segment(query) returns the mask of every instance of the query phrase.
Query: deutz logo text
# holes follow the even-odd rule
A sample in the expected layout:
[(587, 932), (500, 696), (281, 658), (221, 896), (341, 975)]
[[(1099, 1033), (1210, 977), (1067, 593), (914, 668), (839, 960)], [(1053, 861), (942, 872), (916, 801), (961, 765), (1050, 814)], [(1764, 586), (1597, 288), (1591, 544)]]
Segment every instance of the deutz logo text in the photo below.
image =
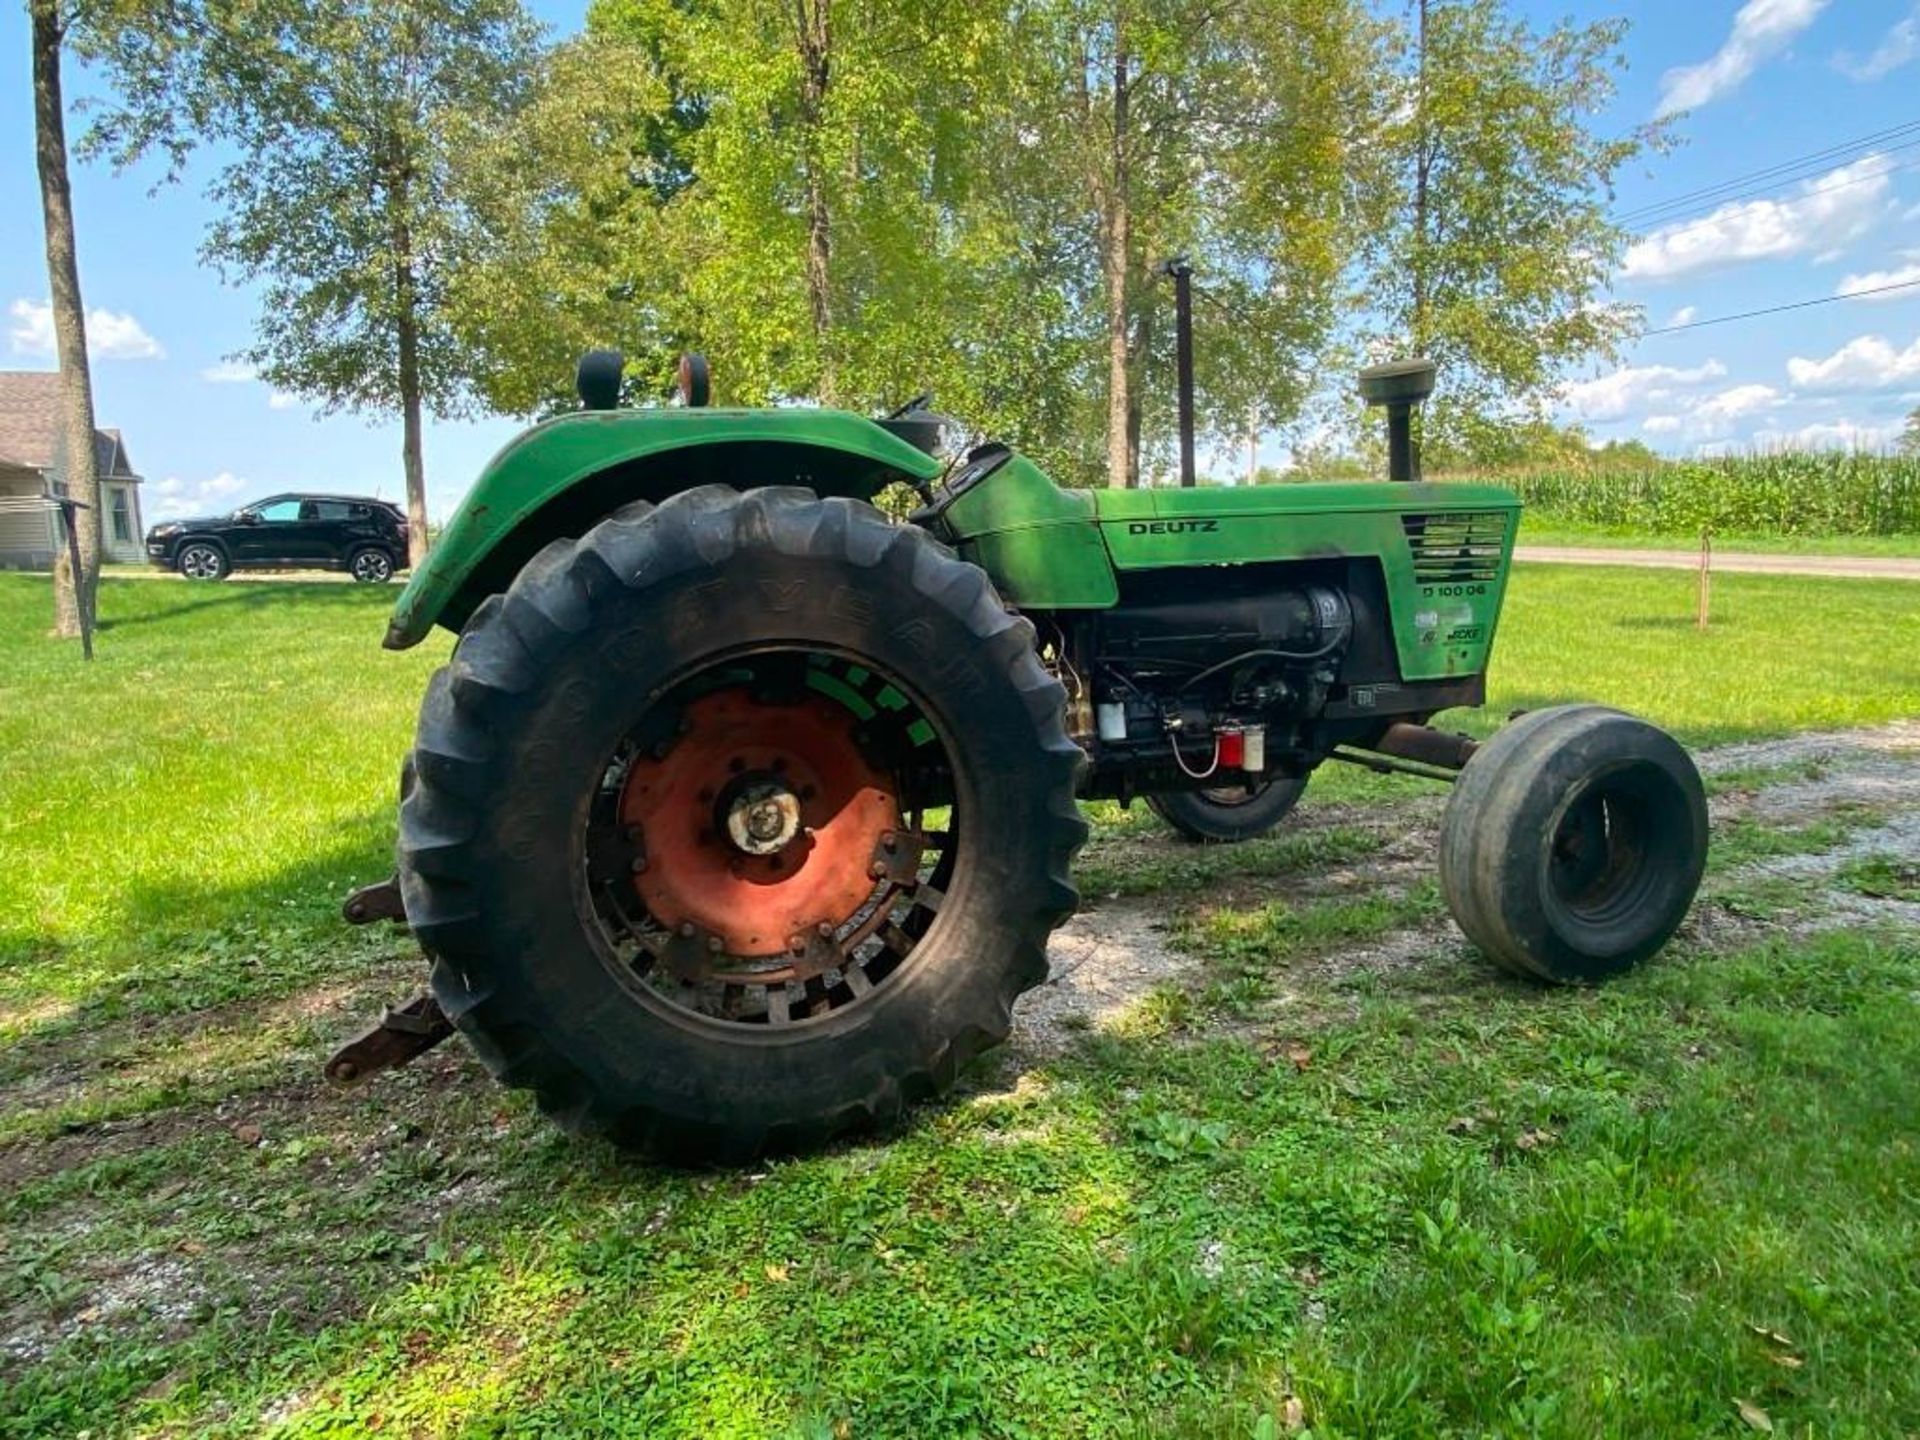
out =
[(1130, 535), (1173, 535), (1195, 533), (1212, 533), (1218, 530), (1218, 521), (1213, 519), (1195, 519), (1191, 520), (1172, 520), (1140, 522), (1129, 522), (1128, 529)]

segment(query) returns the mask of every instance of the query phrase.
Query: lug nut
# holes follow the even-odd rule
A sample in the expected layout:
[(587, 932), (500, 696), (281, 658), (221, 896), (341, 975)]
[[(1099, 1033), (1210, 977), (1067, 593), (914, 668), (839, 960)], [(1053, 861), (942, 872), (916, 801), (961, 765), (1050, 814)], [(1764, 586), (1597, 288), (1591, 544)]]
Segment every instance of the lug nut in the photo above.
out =
[(678, 928), (678, 933), (681, 938), (692, 938), (695, 933), (695, 926), (690, 922), (683, 922)]
[(807, 947), (805, 937), (799, 934), (795, 934), (788, 937), (787, 946), (790, 952), (797, 954), (803, 953)]
[(877, 879), (883, 878), (887, 872), (887, 867), (883, 862), (875, 860), (869, 867), (869, 873), (872, 878)]
[(821, 921), (816, 927), (817, 934), (823, 938), (830, 938), (834, 932), (834, 927), (831, 922)]
[(707, 948), (710, 953), (719, 953), (723, 947), (723, 941), (717, 936), (709, 936), (707, 942)]
[(631, 863), (631, 869), (633, 873), (644, 873), (648, 867), (648, 860), (644, 857), (635, 857)]

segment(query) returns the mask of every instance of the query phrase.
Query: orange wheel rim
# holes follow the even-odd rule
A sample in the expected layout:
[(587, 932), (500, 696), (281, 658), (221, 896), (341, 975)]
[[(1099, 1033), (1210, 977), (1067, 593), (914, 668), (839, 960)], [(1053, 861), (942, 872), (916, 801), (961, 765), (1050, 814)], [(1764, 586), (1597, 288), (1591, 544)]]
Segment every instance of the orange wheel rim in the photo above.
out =
[(872, 902), (885, 874), (877, 859), (902, 825), (897, 786), (861, 753), (850, 712), (815, 694), (789, 702), (765, 702), (741, 687), (708, 693), (685, 707), (681, 735), (663, 751), (637, 758), (627, 771), (618, 802), (618, 817), (640, 848), (632, 882), (645, 908), (661, 926), (701, 940), (715, 953), (756, 960), (803, 951), (813, 936), (830, 935)]

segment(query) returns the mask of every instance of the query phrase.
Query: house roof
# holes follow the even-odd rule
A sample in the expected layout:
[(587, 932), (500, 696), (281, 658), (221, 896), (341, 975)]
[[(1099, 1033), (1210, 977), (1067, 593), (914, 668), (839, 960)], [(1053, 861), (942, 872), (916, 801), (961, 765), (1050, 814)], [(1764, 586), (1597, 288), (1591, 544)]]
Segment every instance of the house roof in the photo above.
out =
[[(45, 471), (57, 468), (60, 448), (60, 375), (54, 371), (0, 371), (0, 463)], [(136, 479), (119, 431), (108, 429), (95, 431), (96, 464), (101, 478)]]

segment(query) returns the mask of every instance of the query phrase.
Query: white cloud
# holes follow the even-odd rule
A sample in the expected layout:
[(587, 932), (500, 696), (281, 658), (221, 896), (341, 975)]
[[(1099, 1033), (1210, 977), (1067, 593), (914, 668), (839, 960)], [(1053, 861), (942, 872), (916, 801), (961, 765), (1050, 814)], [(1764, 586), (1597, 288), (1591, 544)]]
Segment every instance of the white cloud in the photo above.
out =
[(253, 367), (240, 362), (223, 360), (200, 371), (202, 380), (217, 384), (227, 384), (250, 383), (257, 379), (257, 373)]
[(1671, 411), (1650, 415), (1641, 422), (1641, 430), (1649, 435), (1677, 437), (1698, 443), (1731, 438), (1744, 421), (1781, 407), (1791, 398), (1768, 384), (1748, 383), (1731, 387), (1699, 399), (1680, 397)]
[(1857, 60), (1848, 52), (1840, 52), (1834, 58), (1835, 66), (1855, 81), (1866, 82), (1876, 81), (1920, 55), (1920, 4), (1909, 15), (1892, 26), (1875, 51), (1863, 60)]
[(1824, 359), (1818, 360), (1795, 356), (1786, 362), (1789, 376), (1794, 385), (1817, 390), (1879, 390), (1920, 381), (1920, 338), (1901, 351), (1879, 336), (1868, 335), (1855, 338)]
[(282, 410), (293, 408), (300, 403), (298, 397), (285, 392), (273, 391), (268, 398), (269, 409)]
[(1733, 387), (1709, 397), (1694, 407), (1688, 417), (1695, 429), (1719, 430), (1730, 429), (1735, 421), (1775, 408), (1785, 399), (1773, 386), (1751, 383)]
[(229, 472), (223, 471), (205, 480), (188, 481), (176, 476), (167, 477), (146, 487), (142, 499), (143, 507), (152, 518), (161, 520), (208, 513), (221, 513), (232, 509), (235, 498), (248, 487), (247, 482)]
[(1810, 25), (1829, 0), (1750, 0), (1736, 13), (1730, 32), (1718, 52), (1702, 63), (1670, 69), (1663, 76), (1657, 114), (1664, 117), (1680, 110), (1694, 109), (1736, 89), (1761, 63), (1782, 49)]
[(1667, 327), (1683, 326), (1692, 322), (1698, 314), (1697, 307), (1692, 305), (1686, 305), (1675, 310), (1665, 323)]
[[(1884, 290), (1891, 286), (1920, 284), (1920, 251), (1910, 250), (1900, 253), (1910, 262), (1895, 268), (1847, 275), (1842, 279), (1834, 292), (1836, 296), (1854, 295), (1866, 291)], [(1896, 293), (1874, 295), (1867, 297), (1877, 302), (1909, 298)]]
[[(132, 314), (97, 308), (87, 312), (86, 321), (88, 354), (94, 359), (163, 359), (165, 351)], [(13, 322), (9, 331), (10, 351), (16, 355), (51, 358), (57, 353), (51, 303), (17, 299), (8, 308)]]
[(1870, 227), (1888, 187), (1888, 157), (1876, 152), (1801, 184), (1796, 195), (1783, 199), (1762, 199), (1721, 206), (1703, 218), (1660, 227), (1639, 238), (1626, 252), (1622, 273), (1627, 278), (1661, 280), (1754, 260), (1831, 252)]
[(1724, 377), (1727, 369), (1718, 360), (1710, 359), (1698, 366), (1686, 369), (1669, 366), (1626, 367), (1604, 376), (1566, 386), (1561, 399), (1582, 421), (1602, 421), (1620, 419), (1639, 407), (1668, 399), (1676, 389), (1703, 384)]
[(1853, 450), (1880, 450), (1890, 448), (1904, 433), (1904, 422), (1864, 423), (1843, 419), (1831, 422), (1814, 422), (1791, 431), (1761, 430), (1754, 435), (1753, 443), (1760, 447), (1811, 450), (1843, 448)]

